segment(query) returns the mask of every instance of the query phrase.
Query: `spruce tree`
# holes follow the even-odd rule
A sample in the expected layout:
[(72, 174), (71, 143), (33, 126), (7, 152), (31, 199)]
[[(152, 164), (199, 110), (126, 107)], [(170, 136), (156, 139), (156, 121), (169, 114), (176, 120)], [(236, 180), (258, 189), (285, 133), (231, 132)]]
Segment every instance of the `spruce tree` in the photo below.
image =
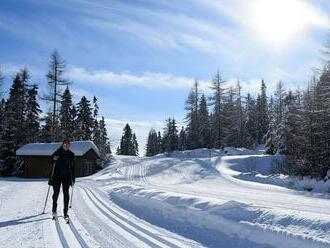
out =
[(127, 123), (124, 128), (123, 131), (123, 136), (122, 136), (119, 149), (117, 151), (119, 155), (128, 155), (137, 156), (138, 154), (138, 149), (137, 151), (138, 146), (135, 134), (133, 134), (132, 130), (128, 123)]
[(133, 154), (134, 156), (138, 156), (139, 154), (138, 142), (137, 141), (136, 135), (137, 134), (133, 133), (132, 141), (133, 145)]
[(198, 81), (196, 80), (194, 84), (194, 86), (191, 90), (188, 96), (188, 98), (185, 104), (185, 109), (187, 112), (186, 118), (187, 124), (187, 148), (190, 149), (195, 149), (199, 147), (199, 121), (198, 114), (199, 94), (199, 90)]
[(40, 116), (41, 110), (39, 105), (37, 101), (38, 87), (38, 86), (34, 84), (28, 89), (27, 93), (26, 114), (25, 129), (29, 131), (27, 132), (26, 137), (26, 142), (29, 143), (33, 143), (38, 141), (39, 139), (40, 123)]
[(61, 138), (62, 139), (73, 139), (73, 135), (74, 131), (73, 126), (74, 118), (72, 114), (73, 103), (72, 102), (72, 96), (68, 87), (69, 86), (67, 86), (62, 96), (61, 103), (59, 119), (60, 120)]
[(0, 169), (0, 175), (9, 175), (14, 172), (15, 168), (14, 168), (16, 161), (15, 152), (18, 147), (25, 144), (27, 135), (27, 130), (25, 130), (26, 108), (26, 88), (27, 84), (26, 83), (28, 79), (28, 74), (26, 68), (17, 73), (13, 81), (12, 85), (10, 89), (9, 96), (5, 104), (5, 118), (3, 121), (2, 132), (0, 138), (0, 162), (1, 160)]
[[(285, 119), (284, 112), (286, 107), (285, 104), (286, 93), (282, 82), (280, 81), (277, 85), (276, 90), (274, 93), (274, 115), (275, 123), (274, 138), (275, 152), (281, 154), (284, 152), (285, 148)], [(290, 95), (291, 99), (292, 95)]]
[(158, 147), (159, 149), (158, 153), (159, 153), (163, 152), (162, 145), (162, 136), (160, 131), (158, 131), (157, 137)]
[(174, 118), (172, 119), (170, 118), (166, 120), (166, 125), (164, 129), (163, 140), (162, 141), (163, 146), (163, 150), (164, 152), (168, 152), (178, 150), (179, 141), (177, 128), (175, 119)]
[(0, 98), (1, 100), (4, 96), (4, 92), (3, 89), (2, 89), (5, 77), (4, 76), (2, 72), (1, 67), (0, 68)]
[(211, 138), (211, 143), (213, 148), (222, 148), (224, 144), (223, 143), (224, 134), (223, 127), (224, 116), (223, 113), (223, 96), (224, 98), (225, 89), (223, 86), (225, 82), (222, 78), (219, 71), (218, 71), (215, 76), (212, 83), (211, 89), (213, 92), (213, 94), (210, 99), (211, 100), (211, 104), (213, 107), (212, 117), (210, 121), (211, 121), (211, 131), (212, 135)]
[(52, 112), (50, 111), (48, 111), (44, 117), (40, 118), (40, 120), (42, 124), (41, 126), (39, 138), (40, 142), (47, 143), (53, 142), (52, 141)]
[(266, 91), (266, 85), (264, 81), (265, 80), (262, 80), (261, 85), (261, 92), (258, 96), (257, 101), (257, 140), (258, 144), (262, 144), (264, 140), (263, 138), (267, 132), (269, 124), (268, 111), (268, 107)]
[(199, 134), (199, 141), (198, 143), (200, 148), (209, 148), (211, 147), (210, 140), (211, 136), (210, 123), (208, 110), (207, 105), (206, 98), (204, 94), (201, 95), (198, 112)]
[(246, 133), (247, 137), (246, 140), (247, 147), (251, 148), (257, 144), (257, 110), (256, 103), (255, 99), (252, 98), (250, 94), (247, 94), (246, 103), (246, 111), (245, 109), (246, 115), (246, 125), (245, 123), (246, 129)]
[(111, 154), (111, 151), (109, 138), (107, 132), (104, 116), (103, 115), (101, 119), (99, 122), (99, 130), (100, 134), (98, 146), (99, 149), (102, 157), (105, 158), (109, 154)]
[(185, 128), (182, 125), (179, 135), (178, 147), (179, 151), (183, 151), (187, 149), (187, 137)]
[(91, 137), (94, 123), (93, 122), (92, 109), (90, 105), (90, 101), (85, 98), (87, 97), (83, 96), (77, 106), (77, 129), (78, 127), (77, 138), (79, 140), (91, 140)]
[(156, 129), (151, 129), (149, 132), (147, 142), (146, 152), (146, 156), (151, 157), (149, 156), (153, 156), (159, 153), (160, 150), (158, 140), (158, 136), (156, 131), (154, 130)]
[(96, 145), (96, 146), (100, 147), (101, 145), (101, 134), (100, 127), (97, 117), (98, 119), (98, 114), (99, 108), (97, 103), (97, 99), (94, 95), (93, 102), (94, 107), (93, 110), (93, 126), (92, 137), (93, 141)]

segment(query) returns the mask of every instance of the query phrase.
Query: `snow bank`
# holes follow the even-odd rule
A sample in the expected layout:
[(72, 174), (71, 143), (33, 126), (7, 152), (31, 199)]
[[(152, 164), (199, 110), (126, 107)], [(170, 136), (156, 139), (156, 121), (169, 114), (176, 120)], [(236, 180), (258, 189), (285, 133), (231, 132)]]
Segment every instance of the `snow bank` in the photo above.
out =
[(280, 174), (281, 163), (283, 163), (284, 156), (278, 155), (258, 155), (254, 156), (239, 156), (230, 158), (230, 163), (227, 163), (227, 166), (218, 169), (223, 173), (231, 176), (238, 179), (255, 182), (266, 184), (271, 184), (284, 187), (291, 188), (291, 189), (309, 191), (321, 193), (330, 193), (330, 180), (325, 181), (323, 180), (317, 180), (310, 177), (297, 177)]
[[(206, 198), (187, 196), (181, 194), (177, 194), (145, 189), (141, 187), (133, 186), (123, 186), (112, 188), (109, 194), (111, 199), (122, 207), (133, 213), (137, 216), (150, 222), (171, 230), (192, 239), (197, 240), (210, 247), (297, 247), (301, 248), (320, 247), (328, 247), (330, 244), (330, 222), (322, 221), (322, 215), (319, 222), (305, 217), (298, 218), (297, 212), (291, 215), (286, 213), (266, 208), (262, 209), (246, 204), (233, 201), (210, 200)], [(325, 230), (326, 234), (317, 230)]]

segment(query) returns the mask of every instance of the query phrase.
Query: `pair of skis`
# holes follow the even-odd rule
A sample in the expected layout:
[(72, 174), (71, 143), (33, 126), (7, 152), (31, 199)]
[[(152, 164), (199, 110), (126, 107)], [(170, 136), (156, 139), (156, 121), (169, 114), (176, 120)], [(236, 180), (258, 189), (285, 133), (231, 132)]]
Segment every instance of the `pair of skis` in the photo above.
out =
[[(68, 224), (70, 223), (70, 219), (68, 215), (67, 217), (64, 217), (65, 222)], [(52, 219), (52, 220), (57, 221), (58, 220), (58, 216), (55, 214), (53, 214)]]

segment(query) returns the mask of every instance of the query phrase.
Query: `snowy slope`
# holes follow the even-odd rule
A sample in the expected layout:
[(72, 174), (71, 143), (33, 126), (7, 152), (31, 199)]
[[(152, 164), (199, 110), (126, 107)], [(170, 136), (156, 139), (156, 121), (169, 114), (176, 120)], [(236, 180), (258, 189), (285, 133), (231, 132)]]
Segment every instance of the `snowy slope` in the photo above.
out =
[[(326, 195), (301, 192), (269, 184), (262, 180), (262, 175), (269, 175), (272, 171), (274, 157), (261, 155), (239, 155), (239, 150), (233, 152), (234, 156), (220, 156), (222, 153), (214, 153), (211, 159), (207, 150), (194, 150), (194, 155), (183, 153), (175, 153), (168, 157), (161, 155), (150, 158), (140, 158), (119, 156), (114, 164), (90, 178), (101, 186), (108, 192), (112, 200), (122, 207), (142, 218), (152, 223), (177, 232), (182, 235), (200, 242), (207, 246), (214, 247), (255, 247), (330, 247), (330, 202)], [(260, 176), (251, 178), (251, 173)], [(243, 154), (250, 154), (245, 151)]]
[[(46, 214), (41, 214), (48, 186), (46, 180), (30, 180), (14, 178), (0, 178), (0, 247), (225, 247), (330, 247), (330, 203), (328, 195), (294, 190), (281, 186), (288, 186), (286, 181), (279, 176), (272, 178), (276, 157), (261, 155), (257, 152), (244, 149), (227, 148), (226, 152), (217, 150), (210, 151), (205, 149), (157, 155), (151, 158), (116, 156), (109, 166), (92, 176), (78, 179), (74, 190), (73, 207), (70, 211), (71, 225), (64, 224), (62, 216), (57, 223), (50, 219), (51, 197), (48, 201)], [(62, 196), (60, 196), (58, 209), (61, 216), (62, 206)]]

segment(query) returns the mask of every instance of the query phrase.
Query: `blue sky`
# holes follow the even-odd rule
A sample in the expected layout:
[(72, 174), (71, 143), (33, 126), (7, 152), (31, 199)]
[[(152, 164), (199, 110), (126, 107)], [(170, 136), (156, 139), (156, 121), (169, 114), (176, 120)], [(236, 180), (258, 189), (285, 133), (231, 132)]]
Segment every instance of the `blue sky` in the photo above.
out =
[[(1, 0), (0, 5), (0, 65), (6, 77), (5, 87), (9, 87), (11, 78), (17, 69), (26, 66), (31, 72), (33, 81), (39, 84), (41, 95), (46, 89), (46, 75), (50, 55), (54, 48), (58, 50), (67, 63), (67, 75), (74, 83), (70, 86), (77, 102), (83, 94), (91, 99), (95, 94), (99, 100), (100, 114), (105, 116), (113, 147), (117, 145), (125, 122), (130, 122), (137, 135), (141, 146), (144, 146), (147, 133), (151, 127), (161, 129), (166, 117), (176, 117), (179, 123), (183, 123), (184, 111), (184, 102), (195, 78), (199, 80), (203, 89), (208, 92), (207, 86), (215, 72), (219, 69), (229, 84), (237, 79), (241, 81), (245, 92), (256, 92), (259, 88), (261, 77), (266, 80), (269, 92), (273, 90), (277, 81), (282, 79), (286, 88), (304, 87), (311, 75), (312, 69), (321, 65), (323, 55), (322, 50), (329, 36), (330, 18), (330, 3), (326, 0), (311, 1), (297, 0), (225, 0), (221, 1), (203, 0), (178, 1), (162, 0), (158, 1), (132, 0), (128, 1), (56, 0)], [(47, 111), (47, 106), (42, 104), (43, 109)]]

